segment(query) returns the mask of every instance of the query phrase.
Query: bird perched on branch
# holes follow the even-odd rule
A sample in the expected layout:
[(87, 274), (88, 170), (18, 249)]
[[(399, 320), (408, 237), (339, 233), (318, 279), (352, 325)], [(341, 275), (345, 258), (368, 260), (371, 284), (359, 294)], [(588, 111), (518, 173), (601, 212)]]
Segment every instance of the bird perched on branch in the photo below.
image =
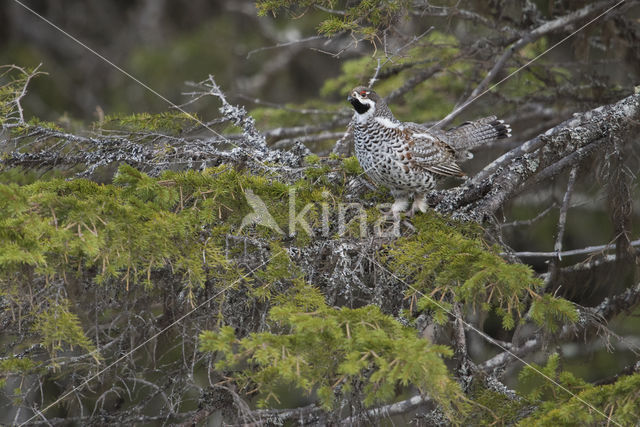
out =
[(375, 91), (365, 87), (357, 87), (352, 90), (347, 99), (355, 109), (353, 128), (356, 156), (366, 174), (377, 184), (389, 188), (395, 200), (390, 211), (396, 217), (408, 207), (409, 199), (413, 197), (410, 215), (418, 211), (427, 212), (426, 193), (434, 188), (437, 179), (448, 176), (460, 177), (465, 175), (458, 166), (458, 162), (472, 157), (468, 150), (497, 139), (509, 137), (511, 131), (510, 126), (492, 116), (466, 123), (447, 131), (426, 128), (416, 123), (402, 122), (396, 119), (383, 99)]

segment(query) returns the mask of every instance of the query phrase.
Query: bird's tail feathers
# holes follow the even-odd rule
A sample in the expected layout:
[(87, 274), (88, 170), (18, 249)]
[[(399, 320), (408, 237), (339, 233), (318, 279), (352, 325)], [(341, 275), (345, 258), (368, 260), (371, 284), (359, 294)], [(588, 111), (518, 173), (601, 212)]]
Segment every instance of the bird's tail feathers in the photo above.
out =
[(507, 138), (511, 136), (511, 127), (502, 120), (497, 120), (496, 116), (491, 116), (470, 122), (466, 122), (446, 132), (449, 141), (457, 150), (464, 149), (470, 149), (483, 144), (494, 141), (498, 139)]

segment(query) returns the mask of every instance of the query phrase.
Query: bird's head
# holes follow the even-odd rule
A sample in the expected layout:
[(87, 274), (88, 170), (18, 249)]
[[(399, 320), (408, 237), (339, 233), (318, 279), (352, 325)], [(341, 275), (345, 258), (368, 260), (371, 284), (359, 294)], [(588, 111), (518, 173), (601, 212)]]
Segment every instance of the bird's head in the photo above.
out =
[(375, 116), (392, 117), (391, 113), (383, 99), (379, 97), (377, 93), (371, 89), (363, 86), (358, 86), (351, 91), (346, 100), (351, 103), (355, 110), (356, 114), (355, 116), (359, 122), (365, 122), (371, 117)]
[(376, 103), (379, 99), (378, 95), (372, 90), (368, 88), (362, 86), (358, 86), (351, 91), (346, 100), (352, 104), (357, 114), (362, 115), (366, 114), (375, 110)]

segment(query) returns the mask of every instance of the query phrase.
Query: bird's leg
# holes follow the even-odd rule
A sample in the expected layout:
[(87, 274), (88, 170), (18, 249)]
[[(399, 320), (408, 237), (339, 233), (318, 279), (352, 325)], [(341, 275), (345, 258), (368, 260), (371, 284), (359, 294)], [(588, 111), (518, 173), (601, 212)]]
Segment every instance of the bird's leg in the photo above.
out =
[(423, 213), (427, 213), (427, 208), (428, 206), (426, 198), (426, 193), (416, 193), (414, 196), (414, 200), (411, 208), (408, 214), (410, 216), (412, 216), (419, 211)]
[(391, 213), (394, 219), (400, 218), (400, 214), (405, 211), (408, 205), (408, 196), (404, 194), (395, 196), (395, 200), (391, 208)]
[[(409, 194), (405, 192), (392, 190), (391, 193), (394, 198), (394, 202), (391, 206), (389, 210), (381, 210), (386, 220), (396, 221), (400, 219), (401, 213), (405, 211), (408, 205), (409, 201)], [(389, 205), (385, 204), (387, 206)]]

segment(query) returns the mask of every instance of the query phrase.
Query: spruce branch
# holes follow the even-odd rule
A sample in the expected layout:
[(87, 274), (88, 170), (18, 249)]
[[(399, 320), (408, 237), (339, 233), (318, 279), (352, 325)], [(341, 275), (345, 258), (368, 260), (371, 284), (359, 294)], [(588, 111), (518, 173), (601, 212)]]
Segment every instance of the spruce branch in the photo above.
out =
[[(584, 338), (588, 339), (599, 333), (607, 335), (612, 333), (603, 323), (624, 312), (629, 313), (640, 304), (640, 283), (611, 298), (607, 298), (598, 306), (586, 308), (579, 308), (581, 321), (574, 325), (563, 327), (561, 332), (556, 338), (556, 342), (565, 342)], [(509, 351), (502, 352), (478, 365), (479, 369), (489, 373), (498, 369), (502, 369), (508, 364), (517, 360), (513, 354), (521, 358), (549, 345), (540, 335), (529, 339), (519, 346), (512, 346)]]

